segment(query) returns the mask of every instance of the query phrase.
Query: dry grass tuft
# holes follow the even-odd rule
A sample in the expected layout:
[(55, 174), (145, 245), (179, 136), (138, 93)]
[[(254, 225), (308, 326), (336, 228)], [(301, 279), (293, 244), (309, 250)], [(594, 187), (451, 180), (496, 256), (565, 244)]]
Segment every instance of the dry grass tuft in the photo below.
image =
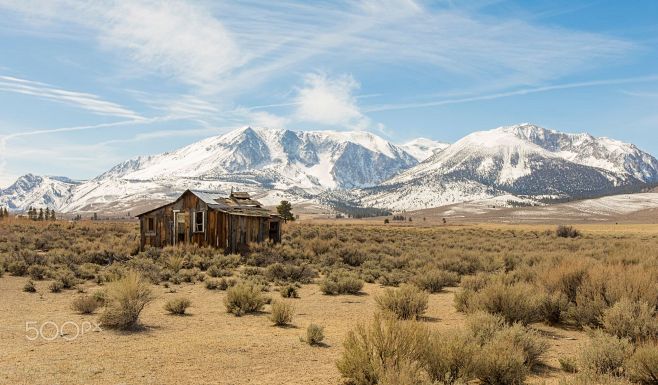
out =
[(141, 311), (153, 299), (148, 282), (141, 277), (138, 273), (131, 271), (125, 277), (110, 283), (106, 290), (106, 306), (104, 311), (100, 317), (100, 323), (105, 327), (124, 330), (133, 328), (137, 325)]
[(279, 302), (274, 302), (271, 306), (271, 313), (269, 317), (270, 321), (277, 326), (284, 326), (288, 325), (292, 323), (294, 312), (294, 306), (286, 302), (281, 301)]

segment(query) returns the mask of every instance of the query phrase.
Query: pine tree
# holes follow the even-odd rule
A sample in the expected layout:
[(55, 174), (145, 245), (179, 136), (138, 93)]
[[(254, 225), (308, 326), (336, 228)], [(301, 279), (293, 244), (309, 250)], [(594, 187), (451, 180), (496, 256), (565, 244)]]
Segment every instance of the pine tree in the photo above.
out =
[(277, 206), (277, 211), (278, 213), (284, 221), (285, 222), (289, 221), (293, 221), (296, 219), (295, 218), (292, 212), (292, 206), (290, 202), (285, 200), (282, 200), (279, 206)]
[(0, 208), (0, 219), (3, 219), (4, 217), (4, 208)]
[(56, 219), (55, 210), (53, 210), (55, 209), (51, 210), (50, 215), (50, 220), (55, 221)]
[(43, 208), (41, 208), (39, 209), (38, 220), (40, 221), (44, 220), (44, 213)]
[(97, 213), (94, 213), (92, 219), (93, 220), (95, 221), (98, 220), (98, 216)]
[(47, 220), (51, 219), (50, 218), (50, 210), (48, 206), (45, 211), (44, 219)]

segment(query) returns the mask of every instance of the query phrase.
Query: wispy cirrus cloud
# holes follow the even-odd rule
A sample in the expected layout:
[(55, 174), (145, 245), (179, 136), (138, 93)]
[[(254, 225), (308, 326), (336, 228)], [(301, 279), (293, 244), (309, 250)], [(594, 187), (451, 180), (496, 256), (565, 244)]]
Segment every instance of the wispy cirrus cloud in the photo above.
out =
[(359, 64), (393, 68), (401, 62), (408, 67), (418, 65), (451, 75), (499, 84), (504, 87), (545, 81), (595, 65), (599, 60), (621, 58), (638, 46), (627, 41), (603, 35), (547, 26), (518, 19), (488, 18), (466, 8), (444, 7), (439, 4), (430, 5), (410, 0), (393, 0), (327, 3), (285, 2), (184, 1), (125, 0), (85, 3), (68, 0), (1, 0), (0, 4), (29, 17), (50, 20), (33, 25), (39, 29), (73, 25), (81, 26), (105, 49), (115, 52), (137, 74), (149, 72), (193, 86), (204, 93), (246, 93), (263, 83), (285, 75), (289, 70), (308, 72), (327, 62), (340, 65)]
[(367, 107), (363, 110), (367, 112), (373, 112), (399, 110), (432, 107), (445, 105), (466, 103), (503, 98), (568, 89), (585, 88), (615, 85), (654, 82), (658, 81), (658, 75), (645, 76), (628, 78), (606, 79), (558, 84), (530, 88), (526, 88), (503, 92), (448, 99), (424, 101), (409, 103), (398, 103)]
[(143, 119), (139, 114), (131, 110), (116, 103), (104, 100), (99, 96), (89, 93), (73, 91), (61, 89), (45, 83), (19, 78), (8, 76), (0, 76), (0, 91), (17, 93), (66, 104), (86, 110), (95, 114), (125, 118), (138, 119)]

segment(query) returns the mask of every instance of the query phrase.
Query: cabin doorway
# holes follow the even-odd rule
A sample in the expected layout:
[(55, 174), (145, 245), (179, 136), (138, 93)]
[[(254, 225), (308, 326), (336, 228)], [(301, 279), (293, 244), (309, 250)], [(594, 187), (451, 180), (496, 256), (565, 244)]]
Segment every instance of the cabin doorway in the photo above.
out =
[(176, 244), (183, 243), (187, 243), (188, 241), (187, 236), (189, 232), (187, 230), (189, 222), (189, 217), (188, 213), (180, 212), (175, 212), (175, 229), (174, 227), (175, 234), (175, 238)]
[(278, 221), (271, 221), (269, 225), (269, 239), (276, 243), (280, 242), (280, 222)]

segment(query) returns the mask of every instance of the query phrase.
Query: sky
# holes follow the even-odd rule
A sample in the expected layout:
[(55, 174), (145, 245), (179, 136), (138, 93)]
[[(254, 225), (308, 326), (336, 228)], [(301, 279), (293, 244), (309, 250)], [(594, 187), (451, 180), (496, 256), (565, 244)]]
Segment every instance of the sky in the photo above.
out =
[(586, 132), (630, 142), (658, 156), (658, 2), (651, 0), (624, 1), (442, 0), (321, 1), (123, 0), (91, 1), (75, 0), (0, 0), (0, 187), (6, 187), (19, 176), (28, 173), (86, 179), (95, 177), (119, 162), (139, 155), (158, 154), (246, 125), (297, 130), (367, 130), (399, 144), (420, 136), (451, 143), (472, 132), (525, 122), (565, 132)]

